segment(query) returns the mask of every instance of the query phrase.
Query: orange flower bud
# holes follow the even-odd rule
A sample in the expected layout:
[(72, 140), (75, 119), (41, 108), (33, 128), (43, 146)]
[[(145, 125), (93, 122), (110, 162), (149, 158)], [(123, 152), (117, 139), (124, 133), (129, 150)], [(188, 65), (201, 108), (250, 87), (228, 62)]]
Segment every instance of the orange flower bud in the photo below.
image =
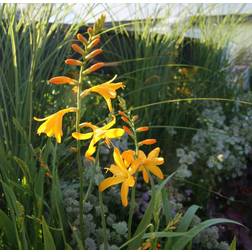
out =
[(139, 146), (146, 145), (151, 145), (156, 143), (158, 141), (155, 139), (147, 139), (145, 140), (144, 140), (138, 143)]
[(140, 127), (135, 130), (138, 132), (144, 132), (149, 130), (149, 127), (145, 127), (147, 126), (144, 127)]
[(95, 64), (90, 67), (83, 72), (83, 74), (89, 74), (103, 67), (105, 64), (104, 62), (99, 62)]
[(122, 116), (125, 116), (126, 118), (126, 114), (122, 111), (118, 111), (118, 114)]
[(78, 33), (77, 35), (77, 39), (85, 45), (87, 45), (88, 41), (87, 43), (87, 40), (82, 34)]
[(91, 34), (93, 31), (92, 27), (89, 27), (87, 30), (87, 32)]
[(99, 36), (91, 42), (88, 46), (87, 48), (90, 49), (94, 47), (100, 43), (100, 37)]
[(65, 62), (65, 64), (69, 65), (78, 66), (82, 66), (83, 63), (81, 61), (73, 59), (66, 59)]
[(88, 54), (85, 58), (87, 60), (91, 60), (89, 59), (93, 58), (98, 55), (102, 53), (104, 51), (101, 49), (97, 49)]
[(84, 54), (84, 50), (76, 44), (72, 44), (71, 46), (74, 51), (82, 55)]
[(125, 122), (129, 122), (128, 118), (124, 116), (122, 116), (121, 119)]
[(123, 126), (124, 131), (129, 135), (132, 135), (132, 131), (126, 126)]
[(65, 84), (76, 85), (78, 82), (75, 80), (65, 76), (56, 76), (58, 77), (54, 77), (49, 80), (49, 83), (58, 85), (59, 84)]

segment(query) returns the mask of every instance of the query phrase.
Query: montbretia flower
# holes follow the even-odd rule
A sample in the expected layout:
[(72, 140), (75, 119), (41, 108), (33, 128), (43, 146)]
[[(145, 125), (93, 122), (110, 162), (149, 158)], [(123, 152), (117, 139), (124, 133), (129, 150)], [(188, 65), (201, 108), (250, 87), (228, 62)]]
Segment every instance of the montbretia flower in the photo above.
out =
[(111, 99), (112, 99), (116, 98), (117, 92), (116, 94), (116, 90), (120, 88), (124, 88), (125, 86), (122, 82), (114, 83), (112, 83), (116, 77), (116, 75), (114, 78), (107, 82), (97, 85), (85, 90), (81, 93), (81, 97), (84, 97), (88, 95), (92, 92), (98, 93), (100, 95), (104, 98), (106, 102), (110, 112), (112, 112), (112, 106)]
[(89, 159), (93, 159), (92, 155), (96, 152), (96, 148), (95, 144), (99, 141), (103, 139), (105, 140), (105, 143), (109, 144), (110, 140), (108, 139), (118, 138), (122, 136), (125, 132), (123, 129), (119, 128), (115, 128), (111, 129), (111, 127), (116, 123), (116, 119), (114, 115), (113, 118), (111, 122), (102, 127), (98, 127), (89, 122), (87, 122), (80, 124), (80, 127), (87, 127), (91, 128), (93, 132), (85, 133), (86, 134), (76, 132), (72, 133), (72, 135), (75, 139), (80, 140), (86, 140), (92, 138), (92, 139), (89, 145), (88, 149), (85, 154), (85, 157)]
[(76, 112), (76, 108), (73, 107), (69, 108), (63, 109), (47, 117), (40, 119), (36, 117), (34, 117), (34, 120), (39, 121), (45, 121), (45, 122), (41, 124), (37, 131), (38, 134), (44, 133), (47, 134), (48, 137), (55, 137), (58, 143), (61, 143), (61, 138), (63, 134), (62, 128), (62, 124), (63, 116), (67, 113), (72, 112)]
[(113, 156), (115, 163), (110, 166), (110, 168), (106, 168), (106, 170), (111, 172), (114, 175), (105, 179), (99, 184), (99, 191), (103, 191), (109, 187), (119, 184), (122, 184), (121, 189), (121, 193), (120, 191), (122, 204), (125, 208), (128, 204), (128, 195), (129, 187), (133, 187), (135, 184), (135, 180), (134, 176), (133, 176), (136, 171), (138, 167), (138, 163), (136, 161), (134, 162), (129, 162), (133, 157), (132, 158), (128, 156), (129, 154), (130, 156), (132, 152), (131, 152), (126, 155), (122, 156), (117, 148), (114, 148)]
[(149, 182), (149, 176), (148, 172), (150, 172), (159, 178), (163, 180), (164, 176), (161, 170), (158, 166), (158, 165), (162, 165), (164, 163), (164, 159), (162, 157), (158, 157), (159, 155), (160, 149), (161, 148), (157, 147), (150, 152), (147, 157), (146, 157), (145, 153), (141, 150), (138, 151), (138, 157), (137, 157), (140, 162), (140, 164), (138, 170), (142, 172), (144, 181), (147, 183)]

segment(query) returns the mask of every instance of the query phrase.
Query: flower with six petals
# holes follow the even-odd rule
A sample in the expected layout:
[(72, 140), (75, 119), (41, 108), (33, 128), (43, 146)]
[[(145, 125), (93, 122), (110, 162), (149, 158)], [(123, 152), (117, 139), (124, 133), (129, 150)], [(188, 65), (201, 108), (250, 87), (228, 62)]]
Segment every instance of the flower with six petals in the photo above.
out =
[(131, 162), (132, 158), (130, 153), (127, 155), (122, 156), (117, 148), (114, 148), (113, 159), (114, 157), (115, 164), (110, 165), (110, 168), (106, 168), (108, 172), (109, 171), (114, 175), (105, 179), (99, 184), (99, 191), (103, 191), (109, 187), (122, 183), (121, 190), (121, 197), (122, 205), (126, 207), (128, 204), (128, 195), (129, 187), (133, 187), (135, 184), (135, 179), (133, 175), (134, 175), (138, 166), (138, 162), (137, 161), (133, 162)]
[(104, 98), (106, 102), (110, 112), (112, 112), (112, 106), (111, 99), (112, 99), (116, 98), (117, 92), (116, 94), (116, 90), (120, 88), (124, 88), (125, 86), (122, 82), (114, 83), (112, 82), (115, 80), (116, 76), (114, 78), (109, 81), (99, 85), (97, 85), (85, 90), (81, 93), (81, 97), (84, 97), (88, 95), (92, 92), (98, 93), (100, 95)]
[(92, 156), (95, 152), (96, 148), (95, 144), (99, 141), (103, 139), (104, 139), (106, 143), (109, 143), (109, 139), (122, 137), (121, 136), (126, 132), (123, 129), (119, 128), (115, 128), (111, 129), (112, 126), (116, 123), (116, 119), (114, 115), (113, 118), (111, 122), (102, 127), (98, 127), (89, 122), (87, 122), (80, 124), (80, 127), (87, 127), (91, 128), (93, 132), (85, 133), (86, 134), (76, 132), (72, 133), (72, 135), (75, 139), (82, 140), (86, 140), (92, 138), (92, 139), (89, 145), (88, 149), (85, 154), (85, 157), (89, 159), (93, 159)]
[(38, 134), (44, 133), (47, 134), (48, 137), (50, 137), (54, 136), (59, 144), (60, 142), (61, 144), (61, 138), (63, 134), (62, 127), (62, 122), (63, 116), (67, 113), (72, 112), (76, 112), (76, 108), (72, 107), (64, 109), (63, 109), (47, 117), (40, 119), (36, 117), (34, 117), (34, 120), (39, 121), (45, 121), (45, 122), (41, 124), (37, 131)]

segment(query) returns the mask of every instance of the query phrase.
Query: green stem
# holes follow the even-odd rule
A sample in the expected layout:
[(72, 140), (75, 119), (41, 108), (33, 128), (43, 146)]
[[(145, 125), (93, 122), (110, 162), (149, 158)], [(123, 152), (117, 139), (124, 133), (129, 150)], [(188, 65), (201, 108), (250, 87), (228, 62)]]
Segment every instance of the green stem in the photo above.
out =
[[(137, 173), (136, 175), (136, 182), (133, 188), (132, 189), (131, 194), (130, 207), (129, 211), (128, 226), (128, 239), (130, 239), (132, 235), (132, 231), (131, 233), (132, 228), (132, 224), (134, 212), (136, 204), (135, 195), (136, 197), (136, 189), (137, 177)], [(138, 156), (139, 147), (138, 146), (137, 134), (135, 130), (134, 124), (132, 124), (132, 128), (134, 136), (135, 152), (135, 158), (139, 157)]]
[[(81, 238), (84, 242), (85, 238), (84, 219), (84, 215), (83, 217), (84, 212), (84, 208), (83, 204), (84, 200), (84, 175), (81, 163), (80, 143), (79, 139), (78, 141), (77, 139), (77, 162), (79, 174), (80, 184), (80, 192), (79, 209), (80, 229)], [(83, 67), (80, 68), (79, 79), (79, 83), (77, 87), (77, 102), (76, 121), (76, 132), (80, 133), (80, 120), (81, 100), (81, 96), (80, 98), (81, 91), (82, 75)]]
[(108, 248), (108, 242), (107, 233), (106, 224), (105, 215), (103, 203), (102, 192), (99, 191), (99, 203), (101, 211), (101, 215), (102, 225), (103, 231), (104, 245), (104, 249), (107, 250)]

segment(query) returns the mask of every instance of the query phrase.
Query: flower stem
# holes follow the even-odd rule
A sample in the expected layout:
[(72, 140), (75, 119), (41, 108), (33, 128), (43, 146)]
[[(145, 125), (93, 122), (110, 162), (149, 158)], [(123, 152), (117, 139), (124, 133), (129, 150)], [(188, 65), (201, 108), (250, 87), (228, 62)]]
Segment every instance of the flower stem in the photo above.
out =
[[(77, 139), (77, 162), (79, 174), (80, 183), (80, 187), (79, 210), (80, 230), (81, 238), (83, 241), (84, 243), (85, 237), (84, 231), (85, 233), (84, 224), (84, 208), (83, 204), (84, 198), (84, 175), (81, 162), (80, 143), (79, 139), (78, 141)], [(81, 103), (81, 99), (80, 97), (81, 91), (82, 75), (83, 67), (80, 68), (79, 79), (79, 83), (77, 87), (77, 102), (76, 121), (76, 132), (80, 133), (80, 117)]]
[(108, 242), (107, 233), (106, 224), (105, 215), (103, 203), (102, 192), (99, 191), (99, 202), (101, 213), (102, 227), (103, 231), (104, 245), (104, 249), (107, 250), (108, 248)]
[[(128, 239), (130, 239), (132, 235), (131, 231), (132, 229), (132, 222), (135, 208), (136, 204), (135, 196), (136, 194), (137, 174), (136, 173), (136, 182), (133, 188), (132, 189), (131, 194), (130, 207), (129, 211), (128, 226)], [(139, 157), (138, 156), (138, 152), (139, 148), (138, 146), (137, 135), (134, 124), (132, 122), (132, 128), (134, 136), (133, 135), (135, 147), (135, 158)]]

